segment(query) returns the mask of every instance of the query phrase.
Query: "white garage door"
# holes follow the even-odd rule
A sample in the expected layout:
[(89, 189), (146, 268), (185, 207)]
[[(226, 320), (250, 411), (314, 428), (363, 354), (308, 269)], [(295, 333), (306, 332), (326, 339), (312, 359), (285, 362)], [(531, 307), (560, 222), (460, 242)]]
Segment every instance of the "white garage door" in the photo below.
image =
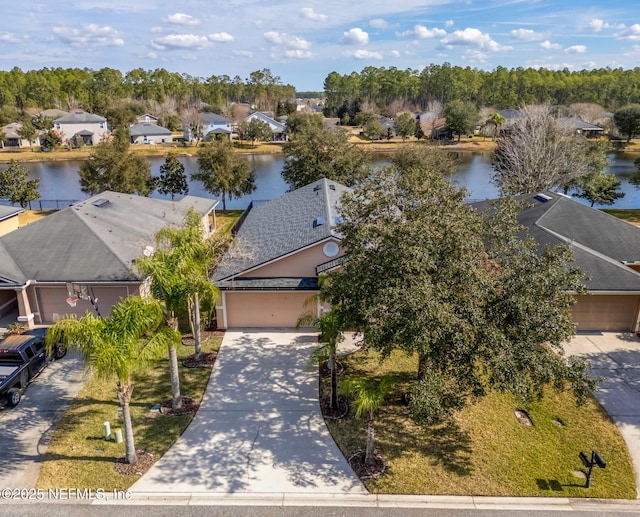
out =
[[(96, 314), (90, 302), (85, 300), (78, 300), (75, 308), (70, 307), (66, 302), (68, 295), (66, 287), (60, 287), (37, 287), (36, 291), (38, 300), (39, 308), (44, 323), (51, 323), (63, 318), (68, 314), (75, 314), (80, 317), (85, 315), (86, 311)], [(97, 304), (102, 316), (109, 316), (113, 305), (118, 302), (120, 298), (128, 296), (128, 291), (127, 287), (119, 287), (101, 286), (93, 288), (93, 292), (98, 301)], [(35, 311), (35, 306), (31, 308)]]
[(598, 330), (603, 331), (635, 331), (635, 326), (640, 305), (640, 296), (634, 295), (584, 295), (578, 297), (573, 309), (574, 320), (578, 325), (578, 331)]
[(304, 303), (314, 292), (293, 292), (289, 291), (275, 292), (239, 292), (226, 292), (227, 328), (256, 327), (264, 327), (268, 328), (281, 327), (295, 327), (298, 318), (305, 312), (313, 310), (313, 306), (305, 308)]

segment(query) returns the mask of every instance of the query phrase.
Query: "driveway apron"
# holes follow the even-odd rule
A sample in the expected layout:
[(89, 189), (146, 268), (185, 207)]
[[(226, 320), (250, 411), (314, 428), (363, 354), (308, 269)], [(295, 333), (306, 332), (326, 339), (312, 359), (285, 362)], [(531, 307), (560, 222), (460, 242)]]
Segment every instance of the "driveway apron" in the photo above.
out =
[(604, 379), (595, 394), (596, 398), (615, 422), (627, 444), (632, 460), (636, 479), (637, 497), (640, 498), (640, 340), (636, 335), (629, 333), (605, 332), (586, 332), (577, 334), (566, 348), (567, 355), (579, 355), (589, 360), (594, 375)]
[(193, 421), (173, 446), (130, 490), (135, 493), (174, 493), (197, 492), (232, 493), (366, 493), (366, 489), (352, 471), (327, 430), (319, 408), (317, 369), (308, 363), (311, 352), (317, 345), (316, 334), (297, 332), (284, 329), (264, 331), (227, 331), (201, 405)]

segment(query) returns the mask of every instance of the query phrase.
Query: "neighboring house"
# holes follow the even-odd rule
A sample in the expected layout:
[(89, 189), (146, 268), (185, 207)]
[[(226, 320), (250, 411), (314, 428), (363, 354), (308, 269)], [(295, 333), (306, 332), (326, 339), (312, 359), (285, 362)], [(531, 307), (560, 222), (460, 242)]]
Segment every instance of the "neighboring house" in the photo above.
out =
[(80, 299), (73, 308), (65, 301), (69, 297), (67, 283), (82, 285), (97, 300), (101, 316), (109, 315), (112, 307), (120, 298), (136, 294), (148, 294), (148, 285), (135, 269), (135, 261), (145, 253), (153, 252), (156, 231), (170, 225), (181, 226), (188, 209), (193, 206), (201, 216), (208, 234), (215, 230), (215, 212), (216, 200), (187, 196), (178, 201), (162, 200), (107, 191), (55, 213), (0, 237), (0, 307), (19, 306), (19, 320), (29, 326), (54, 322), (68, 314), (84, 315), (86, 311), (94, 311), (91, 302)]
[[(231, 141), (232, 133), (231, 120), (212, 112), (203, 112), (199, 114), (201, 126), (202, 138), (205, 141), (216, 139), (216, 135), (223, 135)], [(185, 122), (183, 125), (184, 138), (188, 141), (196, 141), (197, 139), (196, 135), (192, 134), (191, 128), (189, 124)]]
[(172, 131), (152, 123), (143, 123), (141, 124), (137, 124), (130, 126), (130, 141), (134, 144), (156, 144), (173, 142)]
[(158, 117), (148, 113), (145, 113), (145, 114), (137, 116), (136, 119), (136, 123), (139, 124), (158, 124)]
[[(304, 303), (313, 295), (319, 293), (318, 274), (340, 266), (342, 254), (341, 238), (335, 228), (340, 219), (340, 198), (348, 188), (332, 181), (322, 179), (268, 202), (252, 202), (243, 216), (232, 247), (227, 252), (213, 278), (221, 291), (221, 302), (217, 308), (217, 323), (219, 328), (247, 327), (293, 327), (302, 313), (310, 310)], [(318, 304), (316, 309), (320, 315), (321, 308)]]
[(8, 206), (4, 206), (0, 205), (0, 236), (4, 235), (10, 232), (19, 228), (19, 214), (23, 213), (24, 209), (20, 207)]
[(69, 112), (58, 109), (46, 109), (39, 113), (38, 116), (46, 118), (53, 120), (60, 118), (69, 114)]
[(522, 112), (518, 110), (510, 109), (505, 109), (497, 112), (506, 120), (503, 126), (503, 129), (513, 125), (521, 118), (524, 116)]
[[(570, 245), (576, 263), (589, 277), (587, 284), (590, 294), (577, 295), (573, 312), (578, 331), (637, 331), (640, 317), (640, 228), (634, 226), (597, 209), (591, 208), (561, 194), (546, 191), (536, 194), (518, 196), (519, 200), (524, 201), (527, 205), (518, 218), (540, 245), (566, 243)], [(487, 207), (487, 201), (473, 204), (482, 210)]]
[(264, 112), (253, 112), (244, 119), (247, 124), (253, 119), (257, 119), (268, 124), (271, 130), (272, 134), (272, 141), (282, 141), (286, 140), (286, 128), (285, 124), (277, 121)]
[(453, 134), (446, 124), (446, 118), (442, 117), (435, 119), (427, 120), (426, 122), (422, 122), (422, 116), (420, 119), (421, 129), (426, 137), (434, 140), (451, 139), (453, 138)]
[(110, 133), (107, 124), (107, 119), (100, 116), (82, 111), (76, 111), (54, 120), (54, 129), (62, 134), (63, 141), (72, 140), (75, 145), (97, 145)]
[(584, 136), (587, 138), (596, 138), (602, 136), (604, 133), (604, 129), (596, 125), (588, 123), (576, 117), (562, 117), (558, 119), (558, 120), (561, 125), (565, 125), (569, 127), (575, 128), (576, 133)]
[(36, 146), (40, 145), (40, 137), (38, 136), (31, 143), (28, 139), (20, 138), (19, 132), (22, 127), (22, 122), (16, 122), (4, 126), (1, 128), (5, 135), (4, 147), (19, 147), (17, 148)]

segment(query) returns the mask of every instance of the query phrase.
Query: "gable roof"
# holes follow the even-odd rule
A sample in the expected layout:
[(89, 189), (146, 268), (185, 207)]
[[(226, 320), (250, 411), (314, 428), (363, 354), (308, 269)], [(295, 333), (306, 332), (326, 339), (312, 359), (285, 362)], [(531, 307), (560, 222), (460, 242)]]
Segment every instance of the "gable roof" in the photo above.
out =
[(602, 127), (586, 122), (577, 117), (562, 117), (558, 119), (561, 124), (565, 124), (578, 130), (587, 131), (602, 132), (604, 131)]
[(266, 123), (270, 125), (272, 132), (280, 133), (285, 131), (286, 127), (283, 123), (277, 121), (263, 112), (253, 112), (246, 117), (244, 121), (248, 121), (254, 118), (257, 118)]
[(200, 118), (203, 123), (210, 124), (230, 124), (230, 120), (218, 114), (211, 112), (200, 112)]
[(140, 257), (146, 245), (154, 244), (156, 231), (168, 225), (180, 226), (189, 207), (193, 206), (203, 216), (215, 208), (217, 200), (186, 196), (178, 202), (112, 192), (105, 192), (69, 207), (12, 232), (0, 238), (0, 285), (22, 285), (29, 280), (62, 282), (69, 281), (133, 281), (140, 280), (133, 266), (134, 261)]
[[(525, 205), (518, 217), (519, 222), (525, 226), (540, 245), (570, 243), (576, 264), (583, 269), (589, 278), (588, 286), (591, 291), (627, 291), (640, 292), (640, 274), (627, 266), (625, 262), (640, 262), (640, 228), (634, 226), (604, 212), (587, 206), (559, 193), (547, 191), (516, 197)], [(487, 208), (487, 202), (473, 203), (478, 209)]]
[(106, 122), (106, 118), (93, 114), (88, 113), (83, 111), (76, 111), (55, 120), (54, 119), (54, 123), (89, 123)]
[(352, 189), (330, 180), (322, 179), (283, 195), (271, 201), (263, 202), (253, 202), (245, 213), (244, 220), (236, 235), (236, 243), (244, 249), (246, 257), (234, 257), (233, 249), (227, 252), (213, 278), (216, 281), (221, 281), (277, 259), (331, 237), (341, 239), (336, 229), (336, 218), (340, 216), (340, 199), (342, 194)]

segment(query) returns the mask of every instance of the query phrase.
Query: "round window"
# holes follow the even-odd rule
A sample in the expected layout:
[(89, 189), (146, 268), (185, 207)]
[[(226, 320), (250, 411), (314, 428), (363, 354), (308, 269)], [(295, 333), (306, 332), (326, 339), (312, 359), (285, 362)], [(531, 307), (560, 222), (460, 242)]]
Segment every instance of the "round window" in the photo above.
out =
[(328, 257), (334, 257), (339, 253), (340, 249), (337, 243), (330, 241), (325, 244), (323, 248), (323, 253)]

